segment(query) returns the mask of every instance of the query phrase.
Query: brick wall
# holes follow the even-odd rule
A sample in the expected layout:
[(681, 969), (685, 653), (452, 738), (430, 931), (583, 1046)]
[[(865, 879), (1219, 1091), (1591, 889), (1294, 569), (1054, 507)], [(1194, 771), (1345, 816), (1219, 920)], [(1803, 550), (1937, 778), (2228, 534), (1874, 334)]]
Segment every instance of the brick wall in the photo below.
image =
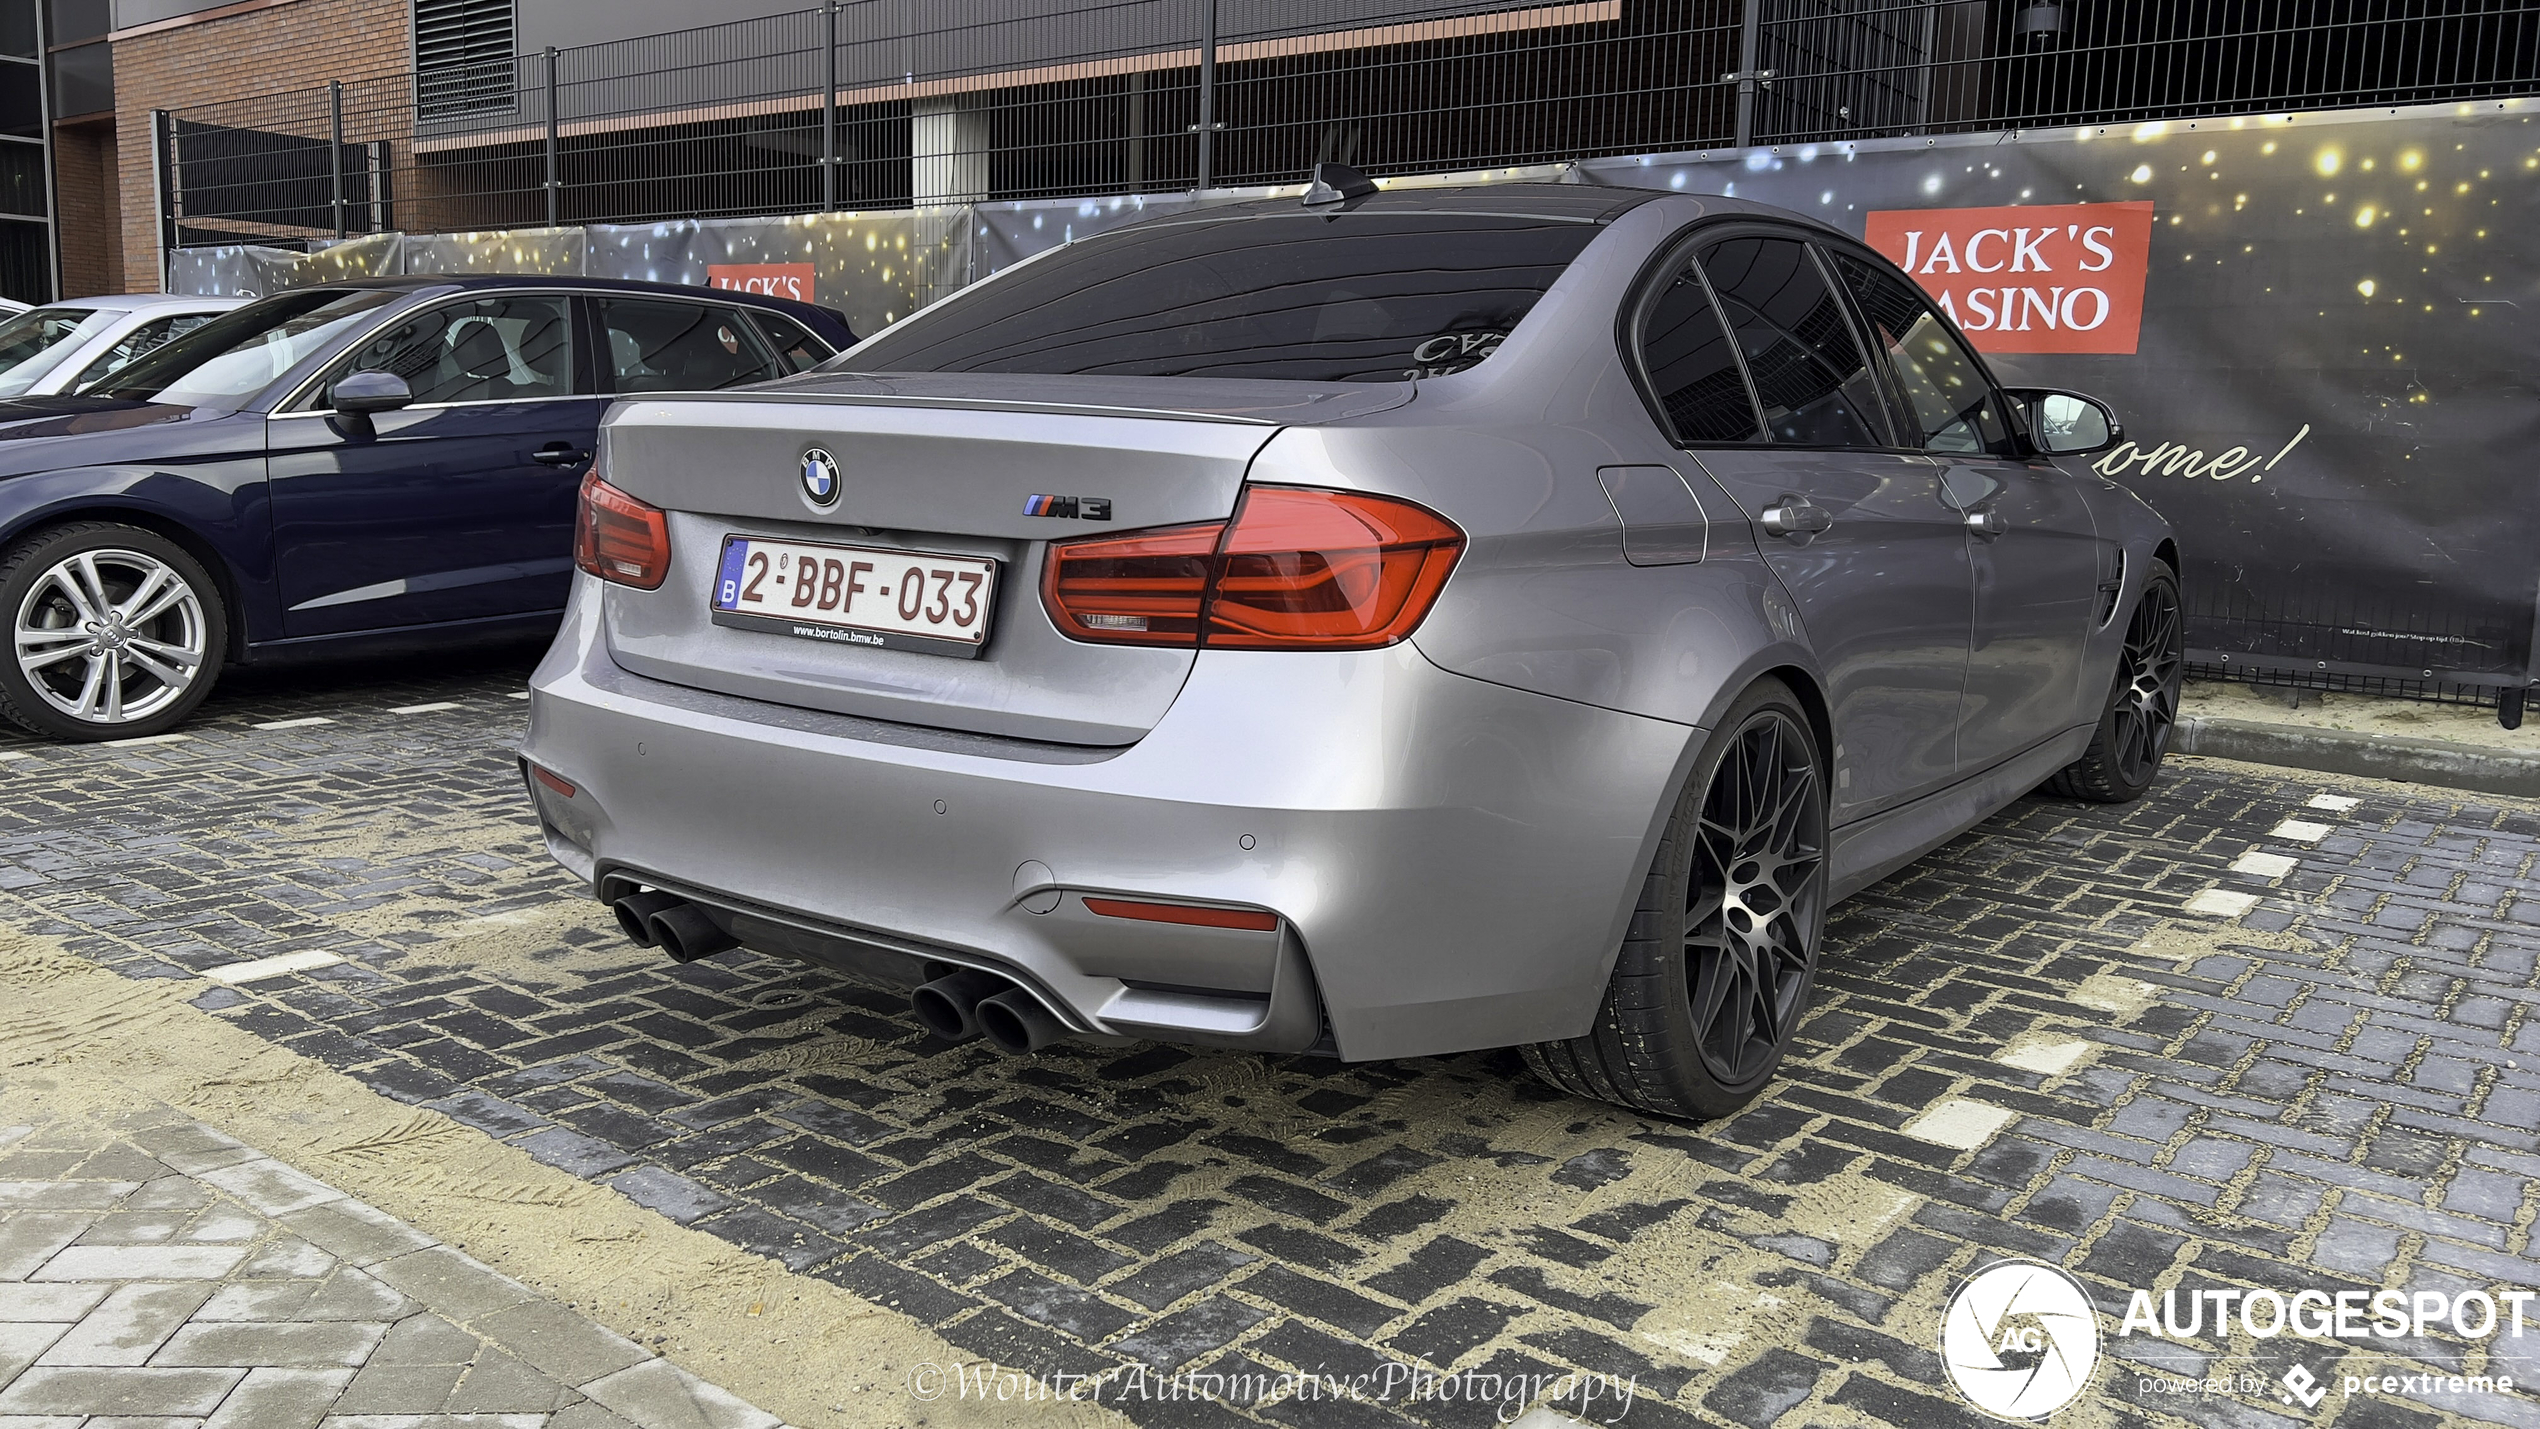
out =
[(397, 74), (412, 68), (410, 0), (243, 0), (176, 21), (118, 32), (113, 38), (120, 143), (121, 289), (148, 292), (160, 287), (149, 111), (174, 109)]
[(101, 121), (58, 126), (54, 134), (59, 223), (65, 238), (62, 248), (62, 297), (86, 296), (124, 290), (117, 132), (113, 124)]

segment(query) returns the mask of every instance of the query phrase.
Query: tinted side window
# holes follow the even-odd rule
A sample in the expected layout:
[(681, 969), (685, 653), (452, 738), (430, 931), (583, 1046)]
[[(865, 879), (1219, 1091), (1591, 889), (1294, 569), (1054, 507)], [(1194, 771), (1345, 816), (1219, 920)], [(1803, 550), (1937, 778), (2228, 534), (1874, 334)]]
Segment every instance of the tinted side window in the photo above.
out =
[(386, 371), (406, 379), (417, 404), (522, 400), (573, 395), (572, 338), (566, 299), (559, 296), (505, 296), (446, 304), (417, 313), (367, 341), (329, 379), (364, 370)]
[(1678, 442), (1745, 442), (1760, 439), (1762, 432), (1751, 395), (1728, 336), (1700, 276), (1688, 263), (1652, 301), (1641, 322), (1639, 338), (1645, 370), (1673, 437)]
[(1073, 243), (898, 324), (857, 351), (856, 367), (866, 371), (958, 371), (1234, 377), (1330, 382), (1390, 381), (1462, 371), (1485, 360), (1600, 230), (1596, 224), (1526, 216), (1385, 211), (1320, 213), (1298, 211), (1138, 225)]
[(731, 308), (716, 305), (603, 298), (598, 303), (608, 346), (615, 393), (716, 390), (770, 379), (781, 374), (750, 324)]
[(789, 373), (805, 371), (835, 354), (832, 348), (801, 325), (783, 316), (761, 310), (753, 310), (752, 315), (776, 347), (781, 366)]
[(1877, 384), (1854, 339), (1839, 302), (1804, 243), (1788, 239), (1745, 236), (1705, 247), (1700, 258), (1743, 352), (1773, 441), (1810, 446), (1881, 447), (1889, 444)]
[(2013, 454), (2004, 422), (1984, 372), (1919, 292), (1904, 280), (1852, 256), (1838, 254), (1834, 263), (1851, 289), (1905, 401), (1909, 443), (1933, 452)]

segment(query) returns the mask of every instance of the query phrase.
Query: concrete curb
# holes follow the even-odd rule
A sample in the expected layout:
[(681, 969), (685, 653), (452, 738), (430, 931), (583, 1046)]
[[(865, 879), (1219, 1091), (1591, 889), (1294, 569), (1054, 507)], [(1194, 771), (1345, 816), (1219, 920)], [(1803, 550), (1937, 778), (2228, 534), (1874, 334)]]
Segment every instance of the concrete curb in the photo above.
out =
[(2186, 715), (2175, 728), (2170, 749), (2179, 753), (2527, 798), (2540, 798), (2540, 756), (2433, 740)]

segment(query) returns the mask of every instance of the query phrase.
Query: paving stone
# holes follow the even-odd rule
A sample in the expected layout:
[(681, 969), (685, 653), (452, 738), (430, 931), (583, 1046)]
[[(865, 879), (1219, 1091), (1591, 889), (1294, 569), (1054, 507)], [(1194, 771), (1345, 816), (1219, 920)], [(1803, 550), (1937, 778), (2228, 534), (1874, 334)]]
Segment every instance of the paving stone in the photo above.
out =
[(202, 1429), (313, 1429), (333, 1408), (354, 1373), (350, 1370), (332, 1369), (260, 1367), (250, 1370), (205, 1423)]
[(581, 1387), (592, 1400), (647, 1429), (776, 1429), (780, 1421), (663, 1359), (654, 1358), (639, 1363)]
[(0, 1415), (62, 1413), (199, 1416), (209, 1414), (245, 1375), (243, 1368), (71, 1367), (34, 1367), (21, 1372), (0, 1394)]
[(443, 1404), (444, 1413), (548, 1413), (577, 1398), (575, 1391), (511, 1356), (489, 1349), (480, 1353)]
[(527, 1288), (478, 1264), (452, 1249), (437, 1246), (401, 1255), (374, 1265), (370, 1272), (392, 1288), (457, 1319), (470, 1321), (534, 1298)]
[(351, 1265), (361, 1267), (437, 1244), (432, 1238), (364, 1204), (352, 1200), (313, 1205), (279, 1217), (300, 1236)]
[(224, 1192), (259, 1214), (274, 1216), (343, 1198), (343, 1193), (291, 1167), (267, 1157), (256, 1157), (196, 1173), (199, 1180)]
[[(40, 1356), (36, 1363), (48, 1365), (94, 1366), (137, 1365), (152, 1362), (154, 1354), (213, 1293), (213, 1284), (202, 1281), (130, 1284), (117, 1288)], [(169, 1363), (196, 1364), (203, 1361), (176, 1360)], [(223, 1360), (215, 1363), (226, 1365), (249, 1361)]]
[(62, 1284), (0, 1283), (0, 1323), (53, 1321), (66, 1323), (79, 1320), (110, 1293), (113, 1287), (97, 1284)]
[(245, 1246), (213, 1246), (82, 1247), (73, 1245), (51, 1256), (27, 1278), (37, 1281), (112, 1281), (217, 1279), (237, 1268), (249, 1255)]
[(550, 1301), (534, 1300), (470, 1318), (471, 1329), (496, 1340), (531, 1366), (575, 1387), (646, 1359), (648, 1352), (625, 1338), (607, 1330)]
[(150, 1360), (155, 1365), (184, 1366), (242, 1365), (319, 1368), (361, 1366), (389, 1328), (382, 1322), (331, 1321), (318, 1323), (221, 1323), (190, 1325), (176, 1331)]
[(1726, 1376), (1703, 1397), (1703, 1406), (1733, 1422), (1754, 1429), (1773, 1424), (1812, 1393), (1827, 1366), (1778, 1346)]

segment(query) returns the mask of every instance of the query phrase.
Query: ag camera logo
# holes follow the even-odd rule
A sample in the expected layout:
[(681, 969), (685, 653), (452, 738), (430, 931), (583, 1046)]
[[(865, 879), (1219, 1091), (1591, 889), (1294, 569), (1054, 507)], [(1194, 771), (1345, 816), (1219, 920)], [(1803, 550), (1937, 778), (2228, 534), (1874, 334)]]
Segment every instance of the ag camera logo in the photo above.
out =
[(2070, 1403), (2089, 1382), (2099, 1360), (2101, 1332), (2095, 1308), (2081, 1285), (2058, 1268), (2035, 1262), (2008, 1259), (1988, 1266), (1963, 1281), (1945, 1311), (1940, 1344), (1941, 1356), (1952, 1385), (1971, 1405), (1994, 1418), (2039, 1421)]
[(826, 508), (836, 504), (841, 484), (839, 467), (835, 458), (823, 449), (814, 448), (806, 451), (801, 458), (800, 479), (803, 494), (814, 506)]

